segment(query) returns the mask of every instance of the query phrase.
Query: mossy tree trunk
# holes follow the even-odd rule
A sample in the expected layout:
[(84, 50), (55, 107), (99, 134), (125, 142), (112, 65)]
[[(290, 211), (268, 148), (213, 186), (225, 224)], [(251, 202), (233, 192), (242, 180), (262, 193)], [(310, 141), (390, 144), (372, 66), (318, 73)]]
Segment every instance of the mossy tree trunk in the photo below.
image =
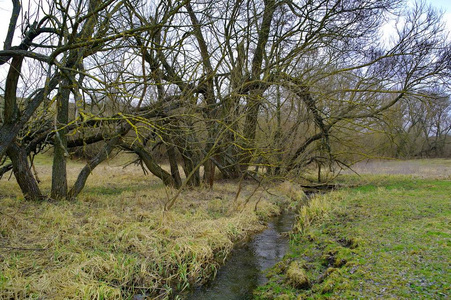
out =
[(8, 149), (7, 153), (11, 160), (13, 165), (13, 171), (20, 188), (23, 194), (25, 199), (30, 200), (41, 200), (44, 198), (41, 192), (37, 182), (31, 170), (28, 160), (26, 150), (15, 143), (13, 143)]
[(84, 188), (88, 178), (91, 173), (100, 163), (104, 161), (108, 158), (115, 147), (120, 142), (121, 136), (116, 136), (107, 142), (97, 154), (94, 158), (90, 160), (80, 172), (75, 183), (69, 192), (67, 198), (70, 200), (75, 200), (76, 198), (83, 189)]
[(143, 146), (138, 144), (134, 144), (131, 148), (141, 159), (152, 174), (161, 179), (166, 186), (170, 186), (180, 188), (181, 184), (181, 180), (177, 182), (174, 177), (160, 166), (155, 160), (149, 151), (146, 150)]
[(52, 180), (51, 197), (58, 200), (66, 198), (68, 189), (67, 182), (66, 157), (67, 157), (67, 131), (66, 127), (68, 123), (69, 105), (69, 98), (70, 92), (69, 88), (70, 82), (67, 78), (61, 83), (57, 101), (57, 114), (55, 128), (56, 126), (56, 132), (54, 140), (54, 152), (52, 170)]
[[(27, 154), (25, 147), (16, 142), (12, 142), (7, 149), (6, 153), (11, 160), (14, 174), (25, 199), (30, 200), (39, 200), (43, 198), (40, 189), (29, 164)], [(19, 109), (17, 103), (17, 89), (24, 57), (13, 57), (6, 80), (5, 95), (5, 105), (4, 116), (5, 124), (14, 124), (18, 122), (19, 116)]]
[(166, 146), (167, 150), (167, 153), (170, 166), (171, 170), (171, 175), (174, 181), (175, 187), (179, 188), (180, 187), (182, 186), (182, 182), (178, 166), (177, 158), (176, 149), (173, 145), (168, 145)]

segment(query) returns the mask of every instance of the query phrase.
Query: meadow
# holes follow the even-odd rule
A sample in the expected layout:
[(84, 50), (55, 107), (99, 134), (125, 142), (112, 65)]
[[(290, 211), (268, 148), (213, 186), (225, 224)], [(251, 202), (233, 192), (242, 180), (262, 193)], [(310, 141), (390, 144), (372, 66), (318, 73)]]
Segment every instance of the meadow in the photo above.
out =
[(450, 274), (451, 260), (451, 160), (416, 160), (414, 161), (374, 161), (356, 166), (364, 175), (344, 175), (337, 180), (345, 185), (351, 183), (355, 187), (343, 189), (315, 197), (308, 206), (301, 207), (298, 220), (291, 237), (291, 253), (275, 267), (268, 272), (269, 283), (255, 293), (256, 299), (442, 299), (449, 299), (451, 283)]
[[(136, 295), (145, 295), (152, 299), (165, 299), (191, 287), (202, 283), (213, 276), (232, 249), (235, 242), (244, 240), (255, 232), (262, 230), (268, 217), (279, 213), (281, 201), (289, 201), (287, 197), (275, 197), (263, 192), (253, 183), (244, 184), (238, 196), (236, 182), (220, 182), (212, 190), (205, 188), (186, 190), (180, 194), (175, 206), (169, 211), (163, 211), (164, 204), (176, 194), (176, 190), (165, 187), (158, 179), (150, 175), (144, 176), (140, 167), (132, 165), (124, 169), (125, 156), (110, 161), (94, 170), (85, 189), (76, 202), (61, 201), (31, 202), (24, 200), (14, 179), (5, 177), (0, 182), (0, 299), (44, 298), (49, 299), (73, 298), (78, 299), (129, 299)], [(51, 157), (41, 156), (35, 162), (38, 175), (45, 182), (50, 182)], [(79, 169), (83, 167), (83, 162), (72, 161), (69, 165), (69, 181), (73, 182)], [(50, 186), (42, 185), (43, 190), (48, 193)]]
[[(302, 205), (302, 192), (289, 182), (261, 188), (252, 182), (245, 182), (239, 195), (238, 182), (220, 181), (212, 188), (188, 189), (183, 191), (171, 211), (163, 211), (164, 204), (178, 191), (163, 186), (154, 176), (143, 175), (140, 167), (133, 165), (123, 168), (127, 158), (119, 157), (101, 165), (93, 172), (86, 188), (76, 202), (61, 201), (36, 203), (23, 200), (13, 177), (0, 180), (0, 299), (46, 298), (59, 299), (131, 299), (135, 297), (154, 299), (177, 298), (180, 292), (202, 284), (213, 277), (236, 243), (263, 229), (269, 217), (279, 213), (282, 206), (288, 205), (297, 210), (299, 216), (291, 234), (291, 250), (284, 260), (268, 271), (269, 283), (255, 291), (255, 299), (354, 298), (414, 299), (423, 298), (446, 299), (450, 293), (451, 181), (451, 160), (374, 161), (355, 166), (361, 175), (350, 173), (339, 176), (335, 182), (344, 188), (313, 197), (307, 205)], [(36, 159), (36, 169), (43, 182), (50, 182), (51, 159), (45, 155)], [(69, 167), (69, 181), (73, 182), (83, 162), (71, 161)], [(43, 185), (42, 189), (48, 193), (50, 186)]]

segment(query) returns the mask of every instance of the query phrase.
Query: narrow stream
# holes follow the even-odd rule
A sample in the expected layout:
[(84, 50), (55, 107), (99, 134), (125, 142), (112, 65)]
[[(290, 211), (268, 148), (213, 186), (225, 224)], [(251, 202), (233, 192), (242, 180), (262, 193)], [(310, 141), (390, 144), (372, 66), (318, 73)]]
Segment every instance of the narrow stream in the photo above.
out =
[(257, 286), (265, 284), (267, 280), (265, 276), (264, 271), (269, 268), (282, 259), (289, 247), (289, 236), (281, 234), (290, 231), (295, 219), (295, 213), (287, 212), (271, 220), (267, 229), (262, 232), (255, 235), (250, 242), (233, 250), (224, 266), (221, 267), (216, 277), (210, 284), (197, 288), (188, 295), (186, 299), (193, 300), (199, 300), (203, 299), (214, 300), (224, 299), (231, 300), (235, 299), (239, 300), (252, 299), (253, 291)]

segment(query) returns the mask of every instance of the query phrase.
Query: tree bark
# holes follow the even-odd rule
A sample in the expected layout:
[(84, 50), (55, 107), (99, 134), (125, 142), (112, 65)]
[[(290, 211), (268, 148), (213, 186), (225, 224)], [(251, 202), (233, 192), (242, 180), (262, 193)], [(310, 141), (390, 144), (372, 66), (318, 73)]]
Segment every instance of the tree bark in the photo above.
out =
[[(11, 160), (14, 174), (25, 199), (30, 200), (40, 200), (43, 198), (37, 182), (31, 171), (28, 161), (26, 148), (15, 143), (14, 140), (19, 130), (16, 132), (9, 132), (1, 135), (0, 141), (5, 151)], [(5, 95), (5, 103), (4, 118), (5, 122), (0, 131), (1, 132), (6, 128), (16, 126), (19, 116), (19, 111), (17, 103), (17, 96), (16, 96), (19, 77), (20, 77), (23, 57), (13, 57), (6, 80)], [(0, 161), (3, 154), (0, 151)], [(7, 143), (2, 144), (6, 139)]]
[(200, 186), (200, 172), (198, 167), (197, 166), (199, 162), (198, 163), (197, 155), (194, 150), (183, 148), (179, 148), (180, 153), (181, 151), (182, 157), (184, 162), (183, 167), (185, 175), (187, 178), (187, 185), (192, 186)]
[(67, 137), (66, 135), (67, 131), (66, 127), (68, 122), (69, 106), (69, 99), (70, 91), (68, 87), (70, 82), (67, 78), (62, 81), (57, 102), (57, 114), (55, 127), (57, 127), (56, 130), (54, 146), (54, 153), (52, 171), (52, 180), (51, 197), (58, 200), (66, 198), (68, 189), (67, 182), (66, 155), (67, 157)]
[(171, 175), (174, 180), (175, 186), (175, 187), (179, 188), (182, 186), (182, 182), (178, 166), (177, 159), (176, 150), (174, 146), (170, 145), (166, 145), (168, 157), (169, 162), (171, 170)]
[(108, 158), (115, 146), (120, 142), (121, 136), (116, 136), (106, 143), (96, 156), (88, 162), (79, 174), (76, 181), (74, 185), (69, 192), (67, 196), (68, 200), (75, 200), (76, 198), (83, 189), (89, 176), (94, 169), (102, 162)]
[(177, 183), (171, 175), (171, 174), (166, 171), (163, 169), (157, 164), (152, 156), (143, 146), (139, 145), (134, 145), (132, 148), (133, 151), (138, 154), (141, 159), (145, 164), (151, 173), (161, 179), (166, 186), (170, 186), (178, 188), (182, 185), (180, 181), (178, 186)]
[(276, 10), (276, 2), (273, 0), (265, 0), (264, 3), (265, 7), (264, 8), (261, 26), (260, 31), (259, 29), (257, 44), (252, 61), (250, 82), (252, 87), (248, 93), (246, 108), (246, 117), (244, 127), (244, 132), (245, 142), (243, 153), (240, 164), (241, 173), (246, 171), (255, 151), (254, 150), (254, 144), (256, 133), (258, 118), (258, 114), (262, 102), (262, 98), (265, 87), (260, 83), (262, 80), (263, 67), (266, 48), (271, 30), (271, 26), (275, 10)]
[(26, 150), (15, 143), (10, 145), (7, 151), (7, 154), (10, 158), (12, 162), (13, 167), (13, 171), (20, 188), (26, 200), (41, 200), (44, 198), (39, 188), (38, 184), (33, 175), (28, 160)]
[[(216, 117), (216, 109), (212, 109), (216, 103), (213, 78), (214, 78), (214, 71), (210, 60), (211, 54), (209, 53), (207, 44), (201, 30), (202, 25), (197, 18), (189, 1), (188, 1), (185, 6), (187, 10), (193, 26), (193, 33), (198, 43), (202, 60), (203, 70), (205, 78), (201, 84), (202, 85), (201, 92), (203, 94), (206, 105), (211, 108), (205, 113), (207, 130), (208, 132), (208, 136), (205, 147), (205, 152), (213, 156), (216, 149), (213, 150), (214, 140), (217, 135), (217, 131), (215, 119)], [(204, 162), (204, 182), (212, 186), (214, 178), (214, 166), (209, 159)]]
[(36, 93), (36, 95), (29, 101), (27, 106), (24, 111), (22, 111), (20, 116), (17, 122), (11, 123), (5, 123), (0, 129), (0, 158), (4, 155), (9, 147), (13, 142), (19, 132), (29, 120), (35, 111), (46, 97), (50, 91), (54, 89), (57, 85), (60, 79), (58, 75), (55, 75), (46, 85), (46, 86)]

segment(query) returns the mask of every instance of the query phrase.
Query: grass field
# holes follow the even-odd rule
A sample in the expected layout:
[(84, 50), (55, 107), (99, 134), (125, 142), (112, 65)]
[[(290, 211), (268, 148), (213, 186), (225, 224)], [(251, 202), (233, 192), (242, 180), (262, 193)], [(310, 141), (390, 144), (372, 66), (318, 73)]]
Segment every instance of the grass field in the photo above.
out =
[[(449, 299), (451, 292), (451, 183), (447, 174), (449, 180), (429, 178), (434, 176), (432, 170), (426, 177), (423, 172), (414, 176), (398, 175), (377, 175), (347, 176), (340, 178), (344, 183), (362, 183), (359, 187), (337, 191), (314, 198), (308, 207), (303, 207), (292, 238), (291, 254), (269, 272), (270, 282), (256, 292), (256, 299)], [(405, 164), (398, 164), (403, 167), (399, 170), (389, 162), (382, 163), (377, 168), (373, 166), (372, 174), (381, 166), (400, 173), (405, 172)], [(436, 167), (415, 160), (414, 167), (431, 170)], [(450, 161), (441, 161), (446, 164), (450, 166)], [(444, 178), (441, 172), (437, 177)]]
[[(417, 159), (415, 160), (372, 160), (360, 162), (353, 166), (353, 169), (358, 173), (362, 175), (409, 175), (421, 178), (444, 179), (451, 179), (451, 159)], [(349, 170), (345, 174), (352, 174)]]
[[(134, 166), (122, 169), (126, 159), (122, 157), (111, 161), (96, 168), (88, 181), (87, 186), (76, 202), (50, 202), (36, 203), (24, 201), (14, 179), (3, 178), (0, 182), (0, 299), (61, 299), (65, 298), (86, 299), (130, 299), (135, 295), (146, 295), (153, 299), (164, 299), (182, 290), (201, 283), (214, 274), (235, 243), (264, 228), (264, 221), (268, 216), (279, 213), (279, 202), (290, 201), (287, 196), (275, 197), (258, 190), (250, 200), (256, 186), (247, 183), (236, 200), (237, 183), (220, 182), (211, 190), (204, 188), (183, 191), (172, 210), (163, 213), (163, 205), (177, 191), (165, 187), (153, 176), (143, 176), (141, 168)], [(37, 157), (36, 166), (43, 191), (48, 193), (50, 188), (51, 161), (49, 157)], [(69, 165), (69, 182), (73, 182), (83, 163), (71, 161)], [(253, 211), (258, 200), (258, 208)]]
[[(166, 299), (180, 291), (201, 283), (214, 274), (236, 242), (263, 228), (265, 218), (278, 212), (281, 204), (299, 196), (291, 184), (284, 184), (272, 189), (270, 194), (260, 190), (253, 194), (256, 185), (246, 184), (236, 201), (237, 182), (223, 182), (216, 184), (213, 190), (204, 188), (184, 191), (171, 211), (163, 212), (163, 205), (176, 191), (164, 187), (154, 176), (144, 176), (138, 166), (123, 167), (126, 157), (120, 157), (99, 166), (92, 174), (85, 189), (76, 202), (50, 202), (36, 203), (24, 201), (13, 178), (0, 180), (0, 299), (60, 299), (65, 298), (88, 299), (129, 299), (136, 295), (147, 295), (151, 299)], [(292, 236), (292, 252), (269, 273), (270, 282), (256, 292), (256, 299), (352, 298), (413, 299), (447, 299), (450, 293), (451, 183), (450, 160), (418, 160), (409, 162), (381, 161), (359, 165), (361, 176), (347, 174), (336, 179), (343, 185), (355, 186), (315, 197), (299, 210), (299, 218)], [(36, 167), (43, 191), (49, 193), (51, 158), (44, 156), (37, 159)], [(83, 163), (74, 161), (69, 163), (69, 182), (73, 182)], [(411, 175), (383, 175), (385, 173)], [(254, 196), (245, 204), (250, 194)], [(259, 208), (254, 212), (256, 202)]]

